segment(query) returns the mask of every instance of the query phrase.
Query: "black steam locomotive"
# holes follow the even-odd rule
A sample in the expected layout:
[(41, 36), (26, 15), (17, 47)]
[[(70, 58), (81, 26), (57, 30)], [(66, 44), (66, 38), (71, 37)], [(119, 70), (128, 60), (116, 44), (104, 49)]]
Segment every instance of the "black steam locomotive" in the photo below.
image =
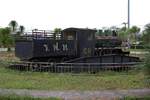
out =
[(40, 62), (53, 62), (74, 63), (121, 63), (136, 62), (140, 61), (139, 58), (129, 56), (129, 52), (123, 52), (121, 48), (120, 49), (122, 42), (119, 38), (118, 40), (116, 33), (113, 32), (114, 36), (96, 36), (96, 30), (89, 29), (73, 28), (68, 28), (63, 30), (59, 33), (50, 33), (46, 31), (34, 30), (29, 34), (24, 35), (17, 38), (16, 41), (15, 49), (15, 53), (18, 58), (23, 61)]

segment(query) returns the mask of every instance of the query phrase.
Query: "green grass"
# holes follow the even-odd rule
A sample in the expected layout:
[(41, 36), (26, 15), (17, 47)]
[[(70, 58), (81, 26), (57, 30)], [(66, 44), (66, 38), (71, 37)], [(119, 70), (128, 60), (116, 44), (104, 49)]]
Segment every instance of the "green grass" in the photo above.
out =
[(133, 71), (126, 73), (128, 72), (120, 72), (122, 73), (116, 72), (102, 72), (97, 75), (88, 75), (82, 74), (78, 75), (66, 74), (56, 74), (52, 73), (28, 72), (21, 72), (4, 68), (5, 67), (0, 67), (0, 88), (7, 88), (7, 89), (11, 88), (18, 89), (25, 89), (50, 90), (94, 90), (113, 89), (120, 89), (139, 88), (145, 88), (150, 87), (150, 84), (145, 81), (146, 80), (148, 76), (145, 76), (142, 71), (137, 72)]
[(128, 49), (124, 51), (130, 51), (130, 56), (138, 57), (142, 60), (144, 61), (145, 57), (147, 54), (148, 50), (144, 49)]
[(24, 96), (10, 95), (0, 95), (0, 100), (60, 100), (62, 99), (52, 97), (48, 98), (36, 98), (28, 96)]
[(141, 52), (147, 52), (147, 49), (129, 49), (130, 51)]
[(125, 97), (125, 99), (123, 100), (150, 100), (150, 96), (147, 96), (143, 97)]
[(34, 72), (21, 72), (4, 68), (6, 66), (7, 66), (8, 61), (10, 61), (14, 58), (16, 62), (16, 58), (15, 58), (13, 53), (11, 51), (10, 53), (4, 52), (5, 53), (0, 53), (0, 61), (6, 61), (4, 62), (0, 62), (0, 88), (5, 88), (10, 89), (8, 88), (17, 89), (28, 89), (47, 90), (94, 90), (113, 89), (121, 89), (140, 88), (150, 88), (150, 81), (149, 83), (150, 77), (144, 74), (144, 73), (141, 68), (141, 67), (137, 70), (126, 72), (100, 72), (99, 74), (95, 75), (89, 75), (79, 74), (81, 75), (63, 74), (46, 73)]

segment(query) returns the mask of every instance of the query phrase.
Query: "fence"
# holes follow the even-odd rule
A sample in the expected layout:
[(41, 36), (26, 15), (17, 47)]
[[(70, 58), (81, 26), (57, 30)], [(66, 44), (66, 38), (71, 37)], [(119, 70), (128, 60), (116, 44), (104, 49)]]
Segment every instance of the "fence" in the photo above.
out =
[(39, 62), (23, 62), (17, 63), (19, 62), (14, 62), (9, 65), (9, 68), (21, 71), (27, 71), (38, 72), (42, 72), (59, 73), (92, 73), (90, 74), (95, 73), (97, 73), (103, 71), (118, 71), (116, 72), (131, 70), (129, 69), (134, 69), (135, 67), (134, 65), (138, 64), (137, 62), (127, 63), (55, 63)]

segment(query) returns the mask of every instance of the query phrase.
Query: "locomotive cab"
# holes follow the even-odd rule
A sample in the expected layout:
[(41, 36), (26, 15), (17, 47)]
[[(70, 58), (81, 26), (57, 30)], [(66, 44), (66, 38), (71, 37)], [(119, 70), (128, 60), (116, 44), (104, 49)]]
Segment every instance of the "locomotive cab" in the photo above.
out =
[(92, 56), (94, 55), (95, 41), (95, 34), (96, 30), (89, 29), (75, 28), (66, 28), (68, 29), (64, 29), (63, 32), (63, 38), (68, 40), (72, 39), (77, 41), (77, 56), (79, 57)]

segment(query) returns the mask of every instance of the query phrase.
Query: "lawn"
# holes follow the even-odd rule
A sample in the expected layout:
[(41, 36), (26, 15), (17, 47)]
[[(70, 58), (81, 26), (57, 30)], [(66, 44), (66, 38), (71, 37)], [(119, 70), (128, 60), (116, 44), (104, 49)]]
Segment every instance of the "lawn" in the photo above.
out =
[(7, 89), (11, 88), (18, 89), (25, 89), (50, 90), (94, 90), (113, 89), (120, 89), (139, 88), (145, 88), (150, 87), (150, 84), (145, 80), (149, 77), (147, 76), (145, 76), (142, 71), (136, 72), (112, 72), (102, 72), (95, 75), (83, 74), (76, 74), (78, 75), (70, 74), (57, 74), (45, 72), (42, 73), (38, 72), (21, 72), (9, 69), (3, 68), (5, 67), (0, 67), (0, 88), (7, 88)]
[(97, 75), (81, 74), (73, 74), (67, 73), (63, 74), (59, 73), (59, 74), (54, 73), (42, 72), (24, 72), (13, 70), (6, 68), (4, 68), (8, 65), (4, 63), (6, 63), (12, 59), (16, 62), (17, 58), (15, 58), (13, 53), (2, 53), (4, 54), (0, 54), (0, 60), (3, 62), (0, 62), (0, 88), (4, 88), (11, 89), (9, 88), (16, 89), (27, 89), (46, 90), (96, 90), (115, 89), (122, 89), (141, 88), (149, 88), (150, 86), (149, 76), (144, 75), (143, 71), (140, 69), (135, 70), (126, 72), (102, 72), (95, 74)]
[(52, 98), (36, 98), (28, 96), (24, 96), (10, 95), (0, 95), (0, 100), (61, 100), (63, 99), (56, 98), (50, 97)]
[(138, 57), (142, 60), (144, 60), (146, 55), (147, 55), (148, 51), (149, 50), (143, 49), (130, 49), (130, 55), (133, 56)]
[(144, 97), (125, 97), (124, 100), (150, 100), (150, 96), (146, 96)]
[(147, 50), (145, 49), (129, 49), (130, 51), (137, 52), (147, 52)]

